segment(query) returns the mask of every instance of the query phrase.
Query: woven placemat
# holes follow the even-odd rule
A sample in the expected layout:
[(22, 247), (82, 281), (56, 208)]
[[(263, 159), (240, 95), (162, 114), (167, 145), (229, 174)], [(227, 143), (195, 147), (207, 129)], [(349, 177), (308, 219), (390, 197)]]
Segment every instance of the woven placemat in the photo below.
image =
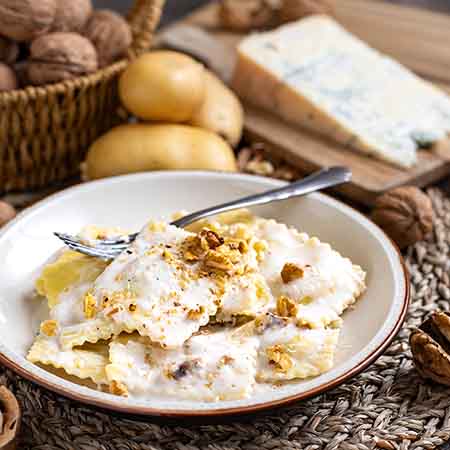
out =
[(450, 397), (448, 388), (426, 383), (420, 379), (413, 367), (407, 341), (410, 329), (420, 324), (429, 312), (437, 308), (449, 310), (450, 288), (449, 272), (450, 214), (450, 200), (439, 189), (427, 191), (432, 199), (436, 216), (434, 233), (426, 240), (408, 249), (406, 259), (412, 278), (412, 299), (406, 323), (386, 353), (368, 369), (350, 381), (325, 394), (291, 407), (245, 421), (211, 425), (189, 425), (183, 424), (167, 425), (123, 419), (93, 410), (44, 390), (0, 367), (0, 384), (4, 383), (15, 393), (23, 408), (23, 422), (19, 449), (50, 450), (140, 450), (175, 449), (179, 450), (284, 449), (368, 450), (376, 448), (389, 449), (433, 449), (450, 439)]

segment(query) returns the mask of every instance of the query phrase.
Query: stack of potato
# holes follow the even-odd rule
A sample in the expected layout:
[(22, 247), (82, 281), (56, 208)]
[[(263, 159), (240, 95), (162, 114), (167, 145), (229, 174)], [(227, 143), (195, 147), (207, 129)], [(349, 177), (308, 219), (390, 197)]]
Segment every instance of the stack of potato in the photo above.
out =
[(243, 109), (235, 94), (202, 65), (186, 55), (170, 51), (156, 51), (143, 55), (130, 64), (119, 80), (119, 94), (124, 107), (138, 119), (137, 123), (131, 123), (114, 128), (97, 140), (90, 148), (84, 166), (85, 178), (92, 179), (151, 170), (201, 169), (206, 170), (236, 171), (236, 163), (232, 147), (238, 144), (242, 135), (243, 119)]

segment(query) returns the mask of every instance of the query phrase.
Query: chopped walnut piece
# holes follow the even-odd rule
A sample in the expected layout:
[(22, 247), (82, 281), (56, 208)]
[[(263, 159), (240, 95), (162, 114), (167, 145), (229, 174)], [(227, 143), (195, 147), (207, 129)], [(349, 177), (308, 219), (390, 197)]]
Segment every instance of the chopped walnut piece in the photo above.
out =
[(296, 317), (298, 309), (297, 304), (292, 300), (285, 296), (280, 296), (277, 300), (277, 314), (283, 317)]
[(196, 320), (198, 319), (204, 314), (205, 310), (204, 306), (199, 305), (198, 308), (189, 310), (187, 314), (188, 319), (192, 320)]
[(281, 372), (286, 372), (293, 366), (293, 362), (289, 355), (288, 355), (280, 345), (274, 345), (266, 348), (266, 355), (270, 363), (275, 365), (275, 370)]
[(224, 243), (224, 238), (220, 236), (214, 231), (207, 229), (201, 230), (200, 237), (204, 238), (208, 245), (209, 249), (214, 249), (220, 246)]
[(96, 314), (97, 304), (95, 297), (90, 293), (87, 293), (84, 298), (83, 308), (84, 314), (86, 319), (90, 319), (94, 318)]
[(55, 320), (47, 320), (43, 322), (42, 322), (40, 326), (40, 331), (44, 334), (50, 337), (56, 335), (58, 328), (58, 322)]
[(233, 363), (235, 361), (233, 357), (227, 355), (223, 355), (225, 356), (221, 357), (218, 363), (219, 368), (225, 366), (225, 365), (229, 365)]
[(246, 242), (244, 241), (240, 241), (238, 244), (238, 249), (241, 254), (244, 254), (248, 252), (248, 246)]
[(229, 257), (223, 254), (216, 251), (209, 251), (205, 258), (205, 266), (214, 269), (216, 269), (227, 272), (233, 270), (233, 264)]
[(285, 263), (281, 271), (281, 277), (284, 283), (288, 283), (295, 280), (303, 277), (304, 275), (304, 271), (305, 270), (293, 263)]
[(113, 395), (118, 395), (127, 397), (128, 395), (128, 390), (126, 385), (122, 382), (114, 380), (112, 380), (110, 385), (109, 387), (110, 393), (115, 394)]
[(182, 251), (182, 255), (184, 259), (188, 262), (195, 262), (199, 260), (203, 252), (204, 252), (201, 245), (201, 239), (196, 235), (187, 237), (183, 243)]

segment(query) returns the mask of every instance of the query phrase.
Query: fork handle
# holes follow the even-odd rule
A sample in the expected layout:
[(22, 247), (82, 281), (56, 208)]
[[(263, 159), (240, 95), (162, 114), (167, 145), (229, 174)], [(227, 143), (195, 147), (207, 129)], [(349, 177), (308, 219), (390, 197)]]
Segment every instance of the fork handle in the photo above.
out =
[(269, 203), (303, 195), (326, 188), (347, 182), (351, 179), (351, 171), (345, 167), (335, 166), (319, 171), (303, 179), (280, 188), (271, 190), (258, 194), (252, 195), (205, 209), (193, 213), (185, 216), (171, 223), (173, 225), (182, 228), (198, 220), (214, 215), (242, 208)]

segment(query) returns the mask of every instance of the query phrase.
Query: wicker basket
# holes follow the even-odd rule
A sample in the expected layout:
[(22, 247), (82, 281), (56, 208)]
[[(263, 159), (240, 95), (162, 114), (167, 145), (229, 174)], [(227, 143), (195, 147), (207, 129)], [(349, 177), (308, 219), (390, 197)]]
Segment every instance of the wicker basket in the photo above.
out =
[[(122, 60), (91, 75), (41, 87), (27, 87), (21, 90), (0, 93), (0, 192), (36, 189), (68, 178), (77, 174), (81, 163), (90, 144), (100, 135), (122, 120), (119, 115), (119, 101), (117, 93), (117, 78), (127, 65), (127, 60)], [(164, 0), (136, 0), (128, 18), (133, 34), (133, 42), (128, 58), (132, 58), (149, 48), (153, 33), (159, 21)]]

